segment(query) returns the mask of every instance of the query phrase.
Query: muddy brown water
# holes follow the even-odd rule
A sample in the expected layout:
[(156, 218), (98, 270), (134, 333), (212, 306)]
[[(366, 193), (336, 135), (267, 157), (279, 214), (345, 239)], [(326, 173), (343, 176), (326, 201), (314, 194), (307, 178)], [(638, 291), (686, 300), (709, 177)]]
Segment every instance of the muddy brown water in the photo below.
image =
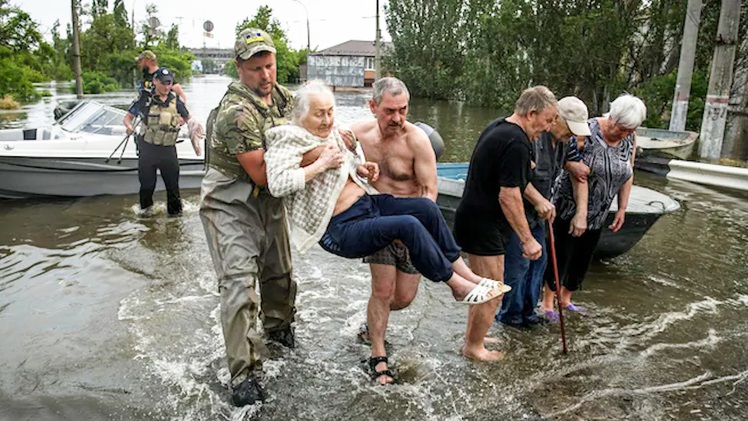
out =
[[(238, 408), (230, 406), (215, 278), (198, 215), (198, 191), (185, 191), (185, 216), (166, 218), (162, 192), (158, 198), (160, 210), (151, 220), (136, 217), (137, 196), (113, 196), (62, 200), (0, 201), (0, 420), (244, 420), (494, 420), (513, 419), (610, 420), (742, 420), (748, 418), (748, 196), (637, 174), (637, 183), (673, 196), (683, 208), (660, 219), (635, 248), (617, 259), (594, 263), (577, 300), (591, 310), (589, 316), (567, 318), (570, 353), (562, 356), (558, 325), (522, 330), (493, 326), (489, 334), (503, 339), (507, 357), (499, 363), (475, 364), (459, 356), (467, 309), (453, 303), (448, 288), (423, 280), (416, 301), (407, 309), (392, 314), (388, 331), (389, 353), (399, 372), (399, 383), (392, 387), (372, 386), (360, 363), (369, 349), (355, 340), (358, 327), (364, 319), (370, 279), (367, 267), (358, 261), (337, 258), (316, 247), (306, 254), (294, 256), (295, 276), (299, 284), (297, 333), (300, 346), (295, 350), (272, 349), (263, 380), (272, 398), (261, 406)], [(448, 142), (447, 161), (466, 161), (479, 131), (500, 111), (413, 99), (411, 117), (437, 127)], [(227, 79), (211, 77), (185, 84), (193, 114), (203, 117), (222, 95)], [(339, 122), (369, 117), (365, 93), (339, 94)], [(51, 117), (51, 101), (26, 108), (4, 124), (20, 126)], [(131, 94), (121, 93), (99, 98), (108, 103), (125, 107)]]

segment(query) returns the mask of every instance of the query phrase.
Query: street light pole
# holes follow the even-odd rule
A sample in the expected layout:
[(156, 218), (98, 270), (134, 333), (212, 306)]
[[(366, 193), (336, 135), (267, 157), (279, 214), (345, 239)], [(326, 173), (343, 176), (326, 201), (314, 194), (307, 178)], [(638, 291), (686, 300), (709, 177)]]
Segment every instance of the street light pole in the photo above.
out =
[(307, 37), (307, 51), (309, 54), (310, 50), (310, 27), (309, 16), (308, 11), (305, 5), (299, 0), (292, 0), (300, 4), (304, 8), (306, 16)]
[[(136, 0), (133, 0), (131, 8), (131, 24), (133, 36), (133, 44), (134, 42), (133, 48), (137, 49), (136, 35), (135, 20), (135, 6)], [(133, 70), (133, 86), (135, 87), (137, 86), (138, 76), (137, 71), (138, 65)]]
[(378, 80), (381, 76), (381, 35), (379, 23), (379, 0), (376, 0), (376, 23), (375, 46), (375, 80)]

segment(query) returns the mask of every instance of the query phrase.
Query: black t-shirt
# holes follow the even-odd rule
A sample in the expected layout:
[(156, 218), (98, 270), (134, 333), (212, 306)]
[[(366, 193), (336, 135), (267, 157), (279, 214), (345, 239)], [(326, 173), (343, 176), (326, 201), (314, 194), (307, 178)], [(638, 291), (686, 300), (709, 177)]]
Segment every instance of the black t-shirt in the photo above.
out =
[(156, 71), (152, 72), (152, 73), (147, 70), (143, 70), (143, 78), (139, 86), (139, 91), (145, 91), (152, 92), (154, 87), (153, 83), (153, 79)]
[(531, 179), (531, 164), (532, 146), (526, 134), (521, 127), (502, 118), (492, 121), (482, 132), (474, 149), (471, 159), (467, 178), (461, 202), (459, 206), (461, 212), (480, 214), (484, 217), (497, 217), (505, 227), (508, 223), (499, 203), (499, 192), (501, 187), (519, 187), (522, 193)]

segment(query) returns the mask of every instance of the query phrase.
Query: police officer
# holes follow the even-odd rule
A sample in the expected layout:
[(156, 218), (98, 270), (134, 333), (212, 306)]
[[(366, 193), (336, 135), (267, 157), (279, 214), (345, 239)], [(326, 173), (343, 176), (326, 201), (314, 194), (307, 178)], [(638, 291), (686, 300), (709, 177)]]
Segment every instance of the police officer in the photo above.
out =
[[(156, 72), (159, 68), (158, 62), (155, 53), (150, 50), (145, 50), (135, 57), (135, 60), (138, 64), (138, 66), (142, 72), (143, 79), (139, 83), (138, 90), (140, 91), (145, 90), (149, 92), (153, 90), (153, 78)], [(174, 82), (172, 86), (172, 91), (186, 104), (187, 100), (186, 95), (180, 85)]]
[(182, 210), (179, 188), (179, 164), (175, 146), (182, 121), (188, 121), (193, 145), (196, 155), (200, 154), (199, 140), (202, 135), (202, 128), (190, 115), (183, 102), (172, 92), (173, 74), (169, 69), (163, 67), (154, 72), (153, 80), (154, 88), (152, 92), (141, 91), (139, 98), (131, 107), (125, 117), (124, 122), (128, 134), (134, 133), (134, 118), (139, 115), (143, 127), (135, 139), (139, 150), (138, 171), (140, 183), (140, 208), (143, 216), (151, 216), (153, 212), (153, 195), (156, 184), (156, 169), (160, 170), (167, 192), (167, 206), (168, 214), (173, 216), (181, 214)]
[[(264, 394), (255, 376), (261, 365), (258, 350), (265, 347), (256, 325), (256, 319), (261, 306), (261, 318), (265, 332), (270, 339), (290, 348), (296, 346), (292, 324), (294, 320), (296, 287), (291, 275), (291, 258), (284, 207), (281, 199), (271, 196), (265, 187), (267, 183), (264, 158), (263, 139), (265, 131), (271, 127), (284, 124), (291, 111), (291, 93), (276, 82), (276, 60), (274, 43), (268, 34), (258, 29), (246, 29), (239, 34), (234, 47), (239, 80), (230, 84), (226, 93), (208, 122), (210, 138), (206, 140), (208, 169), (203, 180), (200, 213), (213, 263), (217, 274), (221, 305), (221, 319), (231, 380), (232, 400), (235, 405), (242, 406), (264, 399)], [(255, 292), (259, 282), (260, 296)]]

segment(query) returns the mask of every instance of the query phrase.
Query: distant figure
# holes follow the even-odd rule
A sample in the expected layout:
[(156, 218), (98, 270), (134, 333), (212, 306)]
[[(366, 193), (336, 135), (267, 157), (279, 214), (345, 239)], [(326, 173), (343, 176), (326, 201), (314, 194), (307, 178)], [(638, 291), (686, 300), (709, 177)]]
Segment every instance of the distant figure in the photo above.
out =
[[(513, 231), (519, 237), (523, 256), (530, 260), (536, 260), (542, 256), (542, 247), (532, 234), (525, 215), (523, 195), (531, 201), (541, 218), (552, 220), (555, 213), (553, 205), (536, 191), (531, 184), (532, 142), (537, 140), (541, 133), (550, 129), (557, 116), (555, 95), (545, 86), (535, 86), (524, 91), (516, 102), (514, 112), (510, 117), (493, 120), (482, 132), (473, 151), (462, 198), (455, 215), (454, 230), (456, 239), (468, 256), (471, 266), (479, 275), (504, 281), (504, 258), (508, 239)], [(498, 302), (493, 301), (481, 306), (475, 306), (469, 310), (463, 355), (478, 360), (497, 360), (503, 358), (503, 353), (485, 349), (485, 336), (493, 321)]]
[[(543, 277), (547, 262), (546, 231), (548, 227), (547, 221), (541, 218), (535, 208), (527, 198), (524, 203), (527, 220), (533, 236), (544, 249), (538, 260), (531, 260), (523, 256), (523, 251), (519, 236), (512, 230), (506, 245), (504, 279), (505, 283), (513, 288), (513, 292), (502, 301), (501, 309), (495, 319), (502, 324), (516, 326), (537, 324), (547, 321), (535, 312), (543, 285)], [(582, 139), (590, 135), (588, 124), (588, 111), (586, 105), (578, 98), (571, 96), (560, 99), (557, 106), (558, 117), (552, 124), (549, 130), (542, 133), (537, 141), (532, 143), (533, 155), (532, 186), (545, 200), (550, 200), (554, 182), (564, 167), (585, 176), (590, 170), (580, 162), (564, 162), (569, 148), (569, 141), (572, 135)], [(575, 189), (586, 189), (587, 185), (572, 178)]]
[(130, 108), (124, 119), (124, 124), (129, 135), (135, 131), (134, 118), (139, 115), (144, 127), (135, 138), (138, 148), (138, 172), (140, 184), (140, 203), (141, 215), (150, 217), (153, 213), (153, 195), (156, 185), (156, 171), (160, 170), (167, 192), (167, 211), (172, 217), (182, 213), (182, 204), (179, 189), (179, 164), (175, 145), (180, 131), (180, 119), (188, 122), (190, 135), (195, 153), (200, 156), (200, 141), (204, 135), (203, 127), (191, 117), (182, 100), (172, 92), (173, 76), (170, 70), (162, 67), (155, 72), (153, 77), (154, 89), (150, 91), (141, 91), (139, 98)]
[[(367, 160), (375, 162), (381, 167), (379, 179), (371, 183), (380, 193), (386, 193), (398, 197), (423, 197), (435, 202), (437, 197), (437, 179), (435, 154), (429, 139), (423, 130), (406, 121), (410, 97), (408, 89), (402, 81), (393, 77), (385, 77), (374, 82), (372, 97), (369, 101), (370, 110), (376, 118), (354, 123), (351, 128), (360, 142)], [(364, 258), (364, 263), (369, 263), (372, 280), (371, 296), (367, 306), (367, 322), (361, 327), (359, 335), (362, 340), (371, 342), (371, 355), (386, 358), (385, 337), (390, 311), (404, 309), (410, 305), (417, 293), (421, 275), (413, 264), (408, 248), (399, 240)], [(383, 372), (388, 369), (387, 361), (383, 360), (375, 367), (376, 371)], [(393, 382), (391, 376), (382, 375), (376, 380), (383, 384)]]
[[(636, 150), (636, 130), (646, 118), (646, 106), (640, 98), (624, 93), (610, 104), (610, 112), (604, 116), (588, 120), (591, 136), (587, 137), (581, 151), (573, 141), (570, 150), (570, 159), (582, 161), (590, 170), (587, 180), (588, 189), (581, 189), (582, 195), (576, 198), (569, 172), (562, 173), (558, 191), (554, 193), (554, 202), (558, 211), (558, 219), (554, 225), (555, 248), (557, 252), (558, 270), (561, 287), (559, 302), (567, 311), (585, 313), (585, 309), (571, 302), (572, 293), (579, 289), (588, 269), (614, 198), (618, 196), (618, 208), (613, 223), (607, 227), (615, 233), (623, 226), (630, 192), (633, 184), (633, 169)], [(553, 292), (556, 288), (554, 274), (550, 266), (546, 269), (545, 276), (547, 288), (543, 298), (542, 311), (551, 319), (557, 318), (553, 306)]]
[(226, 349), (233, 403), (237, 406), (249, 405), (266, 397), (256, 377), (262, 366), (260, 350), (266, 347), (256, 322), (259, 313), (266, 334), (269, 339), (289, 348), (295, 347), (294, 319), (295, 313), (296, 284), (292, 277), (292, 265), (285, 211), (282, 200), (271, 196), (266, 188), (267, 180), (264, 157), (264, 138), (268, 128), (284, 124), (292, 109), (292, 93), (276, 82), (276, 50), (270, 35), (258, 29), (247, 29), (240, 32), (234, 46), (239, 81), (230, 83), (214, 114), (210, 138), (206, 141), (208, 168), (202, 183), (200, 213), (212, 261), (217, 274), (223, 333)]
[[(443, 282), (450, 288), (455, 299), (466, 304), (478, 304), (498, 298), (501, 294), (498, 283), (478, 276), (467, 267), (439, 209), (433, 201), (423, 197), (409, 197), (397, 198), (389, 194), (378, 194), (365, 181), (377, 182), (380, 167), (375, 163), (362, 161), (360, 156), (349, 149), (334, 125), (334, 95), (321, 81), (310, 81), (297, 92), (297, 103), (294, 109), (293, 125), (276, 127), (268, 130), (266, 159), (269, 187), (272, 194), (283, 198), (289, 213), (292, 241), (302, 253), (317, 241), (328, 252), (347, 258), (358, 258), (366, 256), (386, 247), (396, 239), (408, 246), (414, 267), (431, 281)], [(372, 377), (382, 383), (392, 382), (392, 374), (386, 366), (387, 359), (382, 349), (382, 354), (373, 354), (369, 359)], [(319, 158), (312, 164), (304, 166), (304, 154), (319, 153)], [(425, 145), (434, 156), (421, 131)], [(410, 125), (412, 131), (421, 130)]]
[[(159, 67), (156, 55), (150, 50), (144, 50), (137, 56), (135, 58), (139, 68), (142, 72), (142, 78), (137, 89), (140, 91), (152, 91), (154, 87), (153, 82), (153, 78)], [(186, 95), (180, 85), (175, 82), (172, 87), (172, 91), (178, 96), (185, 105), (187, 101)]]

